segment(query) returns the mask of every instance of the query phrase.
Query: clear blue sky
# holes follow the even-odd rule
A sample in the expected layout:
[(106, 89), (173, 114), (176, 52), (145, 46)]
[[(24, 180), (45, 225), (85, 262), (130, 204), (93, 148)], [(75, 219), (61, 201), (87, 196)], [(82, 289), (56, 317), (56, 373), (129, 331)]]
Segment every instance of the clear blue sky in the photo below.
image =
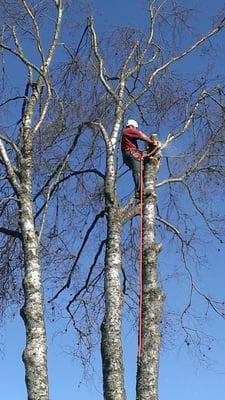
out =
[[(212, 316), (210, 323), (211, 332), (222, 340), (218, 343), (213, 345), (210, 351), (210, 366), (205, 369), (190, 352), (179, 337), (175, 338), (176, 347), (171, 344), (173, 338), (164, 345), (161, 357), (160, 380), (160, 400), (206, 400), (223, 399), (225, 391), (225, 322), (216, 319)], [(66, 352), (71, 350), (66, 346), (71, 346), (71, 342), (66, 335), (54, 335), (58, 328), (53, 328), (48, 322), (49, 352), (50, 394), (50, 400), (99, 400), (103, 398), (101, 392), (101, 366), (98, 354), (94, 365), (95, 371), (93, 379), (89, 383), (81, 382), (82, 377), (82, 368), (77, 360), (72, 360)], [(13, 321), (9, 321), (1, 331), (0, 342), (0, 390), (0, 400), (26, 400), (26, 395), (24, 380), (24, 370), (21, 355), (24, 344), (24, 331), (23, 324), (19, 317)], [(145, 21), (145, 14), (141, 7), (145, 2), (141, 0), (116, 0), (110, 1), (96, 0), (92, 2), (96, 7), (96, 28), (100, 31), (110, 25), (115, 26), (124, 23), (141, 27)], [(212, 243), (212, 249), (210, 249), (210, 263), (212, 268), (204, 271), (202, 277), (205, 288), (209, 283), (213, 291), (223, 293), (223, 284), (225, 280), (224, 261), (225, 252), (223, 248), (218, 253), (216, 244)], [(128, 400), (134, 400), (134, 392), (136, 368), (136, 337), (131, 334), (125, 337), (125, 352)], [(203, 32), (208, 30), (209, 24), (206, 16), (216, 14), (216, 10), (224, 4), (222, 0), (204, 0), (198, 1), (186, 0), (185, 5), (197, 4), (202, 11), (199, 22)], [(175, 288), (171, 285), (171, 292), (169, 296), (173, 297)], [(163, 253), (160, 262), (166, 263)], [(179, 302), (179, 298), (174, 298), (174, 302)], [(185, 290), (181, 283), (180, 290)]]

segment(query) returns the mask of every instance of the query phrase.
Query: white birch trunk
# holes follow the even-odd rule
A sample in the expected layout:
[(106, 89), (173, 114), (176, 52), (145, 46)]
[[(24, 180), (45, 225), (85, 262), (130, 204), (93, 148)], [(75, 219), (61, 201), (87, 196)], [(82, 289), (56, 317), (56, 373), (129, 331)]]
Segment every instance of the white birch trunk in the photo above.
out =
[(101, 349), (102, 355), (103, 378), (104, 400), (126, 400), (124, 385), (124, 377), (123, 360), (121, 338), (121, 316), (123, 301), (123, 295), (120, 282), (121, 264), (121, 251), (120, 247), (121, 235), (121, 218), (119, 210), (115, 200), (114, 191), (114, 175), (113, 157), (109, 156), (107, 169), (108, 173), (106, 177), (105, 187), (106, 203), (107, 227), (107, 238), (105, 262), (105, 314), (101, 329), (102, 333)]
[(43, 291), (41, 268), (39, 256), (39, 246), (36, 234), (33, 215), (32, 181), (33, 161), (33, 133), (31, 127), (31, 123), (35, 105), (37, 100), (37, 96), (31, 96), (24, 114), (22, 135), (23, 137), (23, 158), (20, 165), (21, 175), (21, 188), (19, 197), (20, 205), (20, 223), (24, 256), (24, 277), (23, 281), (24, 295), (24, 304), (21, 310), (21, 315), (25, 324), (26, 336), (26, 346), (23, 353), (23, 360), (25, 367), (25, 377), (28, 394), (28, 400), (49, 400), (48, 387), (47, 358), (47, 349), (44, 316)]
[(33, 222), (32, 208), (29, 199), (23, 199), (23, 203), (21, 207), (21, 225), (24, 255), (25, 274), (23, 282), (24, 294), (25, 300), (24, 305), (21, 310), (21, 315), (24, 321), (26, 332), (26, 346), (23, 353), (23, 359), (25, 367), (25, 376), (28, 394), (28, 400), (48, 400), (48, 385), (47, 362), (47, 352), (46, 337), (44, 319), (44, 311), (42, 289), (41, 267), (38, 252), (38, 245)]
[(142, 345), (140, 359), (138, 360), (137, 381), (137, 400), (158, 400), (158, 375), (160, 351), (160, 325), (164, 295), (158, 284), (157, 269), (157, 260), (160, 247), (156, 242), (155, 233), (155, 204), (156, 200), (155, 185), (155, 178), (158, 167), (152, 161), (148, 160), (145, 164), (144, 182), (146, 190), (150, 191), (150, 195), (144, 197), (143, 212), (143, 274), (142, 281), (143, 291), (142, 314)]

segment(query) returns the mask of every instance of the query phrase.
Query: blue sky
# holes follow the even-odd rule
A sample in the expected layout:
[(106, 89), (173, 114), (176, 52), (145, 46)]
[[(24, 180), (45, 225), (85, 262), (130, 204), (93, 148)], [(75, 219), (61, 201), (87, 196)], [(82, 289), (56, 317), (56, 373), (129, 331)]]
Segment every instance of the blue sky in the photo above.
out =
[[(209, 353), (210, 358), (208, 367), (203, 366), (199, 361), (183, 343), (183, 339), (176, 336), (174, 346), (169, 342), (164, 345), (161, 356), (160, 379), (159, 385), (160, 391), (160, 400), (210, 400), (223, 398), (225, 390), (225, 345), (224, 341), (225, 335), (225, 322), (211, 316), (210, 327), (213, 336), (215, 335), (221, 340), (213, 345)], [(50, 400), (98, 400), (102, 399), (101, 386), (101, 365), (98, 354), (96, 356), (93, 377), (87, 384), (82, 378), (82, 368), (78, 360), (73, 359), (67, 353), (70, 349), (72, 337), (65, 335), (56, 334), (58, 327), (52, 327), (51, 323), (47, 323), (49, 343)], [(1, 331), (0, 344), (0, 377), (0, 399), (9, 400), (26, 400), (26, 391), (24, 381), (24, 370), (21, 355), (24, 345), (24, 331), (23, 324), (19, 317), (8, 321)], [(126, 24), (134, 25), (141, 28), (147, 22), (142, 6), (146, 2), (141, 0), (117, 0), (111, 1), (97, 0), (92, 2), (96, 8), (96, 27), (99, 32), (111, 26)], [(213, 242), (210, 251), (209, 263), (211, 267), (202, 273), (202, 283), (206, 288), (209, 284), (212, 291), (222, 296), (225, 278), (224, 267), (224, 258), (225, 252), (223, 248), (218, 252), (217, 244)], [(126, 361), (126, 375), (128, 400), (134, 400), (134, 394), (136, 367), (136, 335), (131, 333), (125, 336), (124, 356)], [(183, 1), (184, 4), (197, 4), (201, 12), (198, 19), (198, 28), (204, 32), (208, 30), (210, 23), (207, 17), (216, 13), (219, 8), (223, 6), (223, 0), (199, 0), (197, 1)], [(173, 297), (174, 283), (170, 289), (170, 296)], [(166, 258), (162, 253), (161, 263), (166, 263)], [(180, 290), (186, 290), (181, 284)], [(179, 297), (173, 301), (179, 303)], [(172, 343), (174, 338), (170, 338)]]
[[(177, 338), (175, 348), (171, 343), (172, 339), (164, 345), (161, 355), (160, 378), (159, 384), (160, 400), (166, 400), (170, 399), (177, 400), (210, 400), (223, 398), (225, 390), (225, 322), (214, 318), (210, 321), (212, 334), (220, 338), (220, 342), (213, 344), (212, 349), (209, 353), (209, 367), (203, 366), (191, 351), (187, 348), (182, 339)], [(102, 400), (101, 387), (101, 364), (99, 358), (94, 365), (95, 372), (89, 382), (82, 381), (82, 368), (78, 360), (73, 359), (68, 353), (71, 348), (71, 336), (69, 341), (67, 335), (56, 334), (58, 331), (57, 327), (53, 328), (48, 323), (49, 354), (50, 400), (70, 400), (74, 399), (85, 400)], [(21, 355), (24, 345), (24, 330), (22, 321), (18, 317), (14, 321), (8, 322), (1, 332), (0, 342), (2, 351), (0, 361), (1, 380), (0, 385), (0, 399), (9, 400), (26, 400), (26, 391), (24, 381), (24, 370)], [(126, 362), (126, 376), (127, 396), (128, 400), (134, 399), (135, 378), (136, 370), (136, 335), (131, 333), (124, 336), (124, 355)], [(224, 262), (225, 251), (220, 252), (219, 258), (215, 250), (210, 259), (216, 261), (217, 267), (206, 272), (206, 281), (213, 281), (214, 289), (222, 288), (225, 279)]]

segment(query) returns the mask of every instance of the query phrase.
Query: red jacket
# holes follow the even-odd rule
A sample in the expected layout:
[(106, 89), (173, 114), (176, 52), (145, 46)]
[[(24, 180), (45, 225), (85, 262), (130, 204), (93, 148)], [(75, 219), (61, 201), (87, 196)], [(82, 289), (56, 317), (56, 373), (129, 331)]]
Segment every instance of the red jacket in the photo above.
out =
[(139, 130), (134, 128), (129, 127), (124, 129), (122, 138), (121, 147), (122, 151), (137, 150), (138, 150), (137, 141), (137, 140), (141, 140), (146, 141), (144, 137), (143, 136), (144, 134), (140, 131)]

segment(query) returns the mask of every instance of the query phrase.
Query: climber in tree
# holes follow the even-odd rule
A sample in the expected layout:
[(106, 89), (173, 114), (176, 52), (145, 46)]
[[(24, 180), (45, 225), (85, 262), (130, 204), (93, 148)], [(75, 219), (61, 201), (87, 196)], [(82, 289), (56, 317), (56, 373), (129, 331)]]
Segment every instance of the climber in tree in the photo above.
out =
[[(158, 150), (157, 149), (161, 146), (159, 141), (147, 136), (146, 134), (138, 130), (138, 123), (132, 119), (128, 119), (126, 126), (123, 132), (122, 138), (121, 147), (123, 158), (124, 163), (132, 170), (133, 177), (135, 185), (135, 198), (139, 198), (140, 184), (140, 160), (143, 154), (138, 148), (137, 144), (137, 140), (141, 140), (147, 143), (149, 146), (150, 157), (154, 157), (154, 149)], [(148, 156), (148, 152), (144, 152), (144, 157)]]

